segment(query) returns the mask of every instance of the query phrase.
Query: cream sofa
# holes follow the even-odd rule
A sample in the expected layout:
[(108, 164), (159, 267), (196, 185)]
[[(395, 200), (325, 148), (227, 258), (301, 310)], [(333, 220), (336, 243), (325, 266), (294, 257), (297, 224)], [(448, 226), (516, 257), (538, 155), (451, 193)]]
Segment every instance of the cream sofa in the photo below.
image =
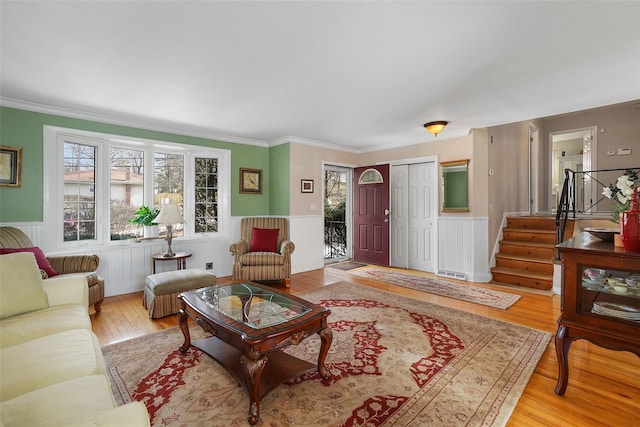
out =
[(42, 280), (36, 260), (31, 252), (0, 255), (0, 373), (0, 426), (150, 426), (148, 413), (143, 403), (135, 402), (117, 407), (113, 398), (100, 345), (92, 331), (88, 310), (88, 289), (85, 276), (56, 277)]

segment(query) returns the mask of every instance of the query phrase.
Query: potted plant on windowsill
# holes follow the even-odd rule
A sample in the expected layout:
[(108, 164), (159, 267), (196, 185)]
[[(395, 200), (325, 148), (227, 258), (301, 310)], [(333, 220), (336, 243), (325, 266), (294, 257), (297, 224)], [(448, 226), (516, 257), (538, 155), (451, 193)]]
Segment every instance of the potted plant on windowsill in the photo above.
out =
[(158, 226), (152, 222), (155, 219), (159, 212), (159, 210), (150, 208), (146, 206), (142, 205), (139, 210), (135, 212), (135, 218), (129, 220), (130, 223), (138, 225), (143, 226), (143, 238), (158, 237)]

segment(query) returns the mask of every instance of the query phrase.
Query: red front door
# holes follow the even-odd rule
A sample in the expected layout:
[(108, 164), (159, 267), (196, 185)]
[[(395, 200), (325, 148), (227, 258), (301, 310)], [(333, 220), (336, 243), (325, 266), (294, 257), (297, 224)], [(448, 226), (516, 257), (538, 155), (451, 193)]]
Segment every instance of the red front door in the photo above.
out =
[(353, 256), (355, 261), (384, 265), (389, 265), (389, 168), (388, 164), (354, 168), (354, 200), (353, 204), (354, 220), (354, 245)]

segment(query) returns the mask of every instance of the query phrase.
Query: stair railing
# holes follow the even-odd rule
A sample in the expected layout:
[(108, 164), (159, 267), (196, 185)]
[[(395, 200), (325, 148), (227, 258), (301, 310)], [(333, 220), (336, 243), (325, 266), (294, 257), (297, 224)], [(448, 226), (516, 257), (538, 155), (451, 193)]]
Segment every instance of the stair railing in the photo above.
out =
[[(609, 199), (604, 196), (601, 191), (596, 192), (601, 196), (594, 202), (591, 198), (588, 205), (584, 202), (584, 194), (582, 195), (583, 205), (583, 209), (578, 209), (577, 197), (579, 194), (577, 184), (581, 183), (581, 187), (584, 193), (585, 182), (591, 186), (595, 185), (601, 188), (610, 186), (602, 182), (598, 177), (598, 173), (615, 172), (620, 172), (620, 175), (615, 176), (614, 181), (621, 175), (628, 172), (640, 173), (640, 168), (629, 168), (607, 169), (588, 171), (574, 171), (568, 168), (564, 170), (565, 178), (562, 187), (561, 195), (557, 206), (556, 217), (557, 243), (563, 242), (567, 223), (570, 215), (575, 219), (577, 213), (592, 213), (598, 204)], [(560, 260), (559, 252), (555, 258)]]

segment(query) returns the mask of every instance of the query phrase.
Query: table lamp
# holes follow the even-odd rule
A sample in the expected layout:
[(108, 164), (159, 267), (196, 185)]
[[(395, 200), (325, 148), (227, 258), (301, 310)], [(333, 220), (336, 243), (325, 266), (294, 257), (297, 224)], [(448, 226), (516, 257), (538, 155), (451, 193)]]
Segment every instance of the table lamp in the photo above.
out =
[(163, 204), (161, 208), (160, 212), (152, 222), (159, 224), (165, 224), (167, 231), (167, 236), (166, 238), (168, 245), (167, 251), (162, 255), (165, 257), (171, 257), (176, 256), (171, 247), (172, 241), (173, 224), (180, 224), (184, 223), (184, 219), (180, 213), (177, 205), (173, 204)]

